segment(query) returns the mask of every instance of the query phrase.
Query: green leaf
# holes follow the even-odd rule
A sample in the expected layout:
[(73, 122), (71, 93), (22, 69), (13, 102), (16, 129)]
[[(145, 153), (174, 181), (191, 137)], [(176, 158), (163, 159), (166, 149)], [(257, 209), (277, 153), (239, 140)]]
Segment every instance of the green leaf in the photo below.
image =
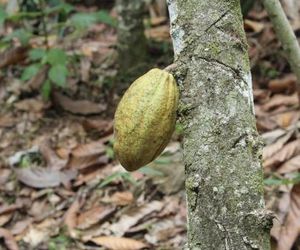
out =
[(276, 176), (272, 176), (266, 179), (264, 179), (264, 184), (267, 185), (283, 185), (296, 184), (300, 182), (300, 175), (298, 172), (297, 174), (290, 178), (280, 178)]
[(109, 159), (113, 159), (114, 157), (114, 151), (112, 147), (106, 147), (106, 155), (107, 155)]
[(184, 130), (183, 124), (179, 123), (180, 122), (177, 122), (175, 127), (175, 131), (177, 135), (182, 135)]
[(164, 176), (164, 173), (155, 169), (151, 167), (146, 166), (141, 168), (138, 171), (146, 175), (153, 176)]
[(3, 40), (7, 42), (11, 41), (13, 38), (17, 38), (21, 43), (23, 45), (24, 45), (28, 44), (29, 40), (32, 36), (32, 34), (28, 31), (27, 31), (24, 29), (18, 29), (16, 30), (4, 38)]
[(77, 13), (72, 16), (70, 20), (71, 24), (75, 26), (78, 29), (82, 29), (86, 28), (95, 23), (98, 22), (104, 23), (112, 26), (115, 27), (117, 22), (113, 17), (111, 17), (107, 11), (98, 11), (100, 12), (90, 13)]
[(102, 188), (109, 184), (115, 180), (119, 178), (120, 178), (129, 182), (133, 184), (136, 184), (136, 182), (130, 173), (126, 172), (117, 172), (105, 178), (106, 179), (102, 181), (98, 187), (101, 188)]
[(50, 95), (52, 87), (51, 84), (52, 83), (48, 80), (47, 80), (43, 83), (42, 88), (42, 95), (45, 101), (46, 99), (46, 101), (49, 100)]
[(78, 29), (83, 29), (88, 27), (92, 24), (97, 22), (97, 18), (96, 15), (89, 13), (77, 13), (72, 16), (70, 20), (72, 25), (73, 25)]
[(122, 177), (123, 179), (131, 183), (131, 184), (136, 185), (137, 183), (133, 177), (130, 173), (125, 172), (123, 176)]
[(0, 6), (0, 26), (3, 25), (4, 22), (7, 16), (7, 14), (4, 9), (3, 6)]
[(43, 58), (46, 54), (46, 50), (39, 48), (35, 48), (37, 49), (31, 49), (29, 53), (29, 58), (34, 61), (35, 60), (39, 60)]
[(65, 65), (67, 62), (67, 57), (66, 53), (62, 49), (54, 48), (55, 49), (50, 49), (47, 54), (47, 62), (53, 66), (56, 65)]
[(66, 13), (67, 14), (68, 14), (75, 9), (74, 8), (72, 5), (65, 3), (61, 3), (59, 6), (61, 10), (62, 11)]
[(270, 185), (283, 185), (284, 183), (282, 179), (272, 178), (268, 178), (264, 180), (264, 184), (269, 186)]
[(33, 64), (29, 66), (25, 68), (26, 69), (22, 72), (21, 79), (21, 80), (26, 81), (30, 79), (38, 73), (41, 67), (41, 65), (39, 64)]
[(172, 160), (170, 156), (165, 156), (161, 155), (160, 157), (155, 160), (154, 159), (154, 163), (159, 164), (169, 164), (173, 161)]
[(98, 11), (100, 12), (96, 12), (95, 15), (97, 17), (97, 21), (103, 23), (107, 24), (113, 27), (116, 27), (117, 23), (117, 20), (115, 19), (111, 16), (110, 15), (107, 11)]
[(55, 84), (58, 86), (63, 87), (65, 86), (66, 82), (66, 78), (68, 74), (67, 68), (63, 65), (58, 65), (60, 64), (53, 66), (52, 66), (49, 71), (48, 74), (49, 79)]
[(117, 179), (121, 177), (123, 177), (121, 176), (125, 173), (123, 172), (118, 172), (114, 173), (104, 179), (99, 186), (99, 188), (100, 188), (104, 187), (112, 182)]
[(58, 250), (56, 249), (62, 250), (66, 250), (69, 245), (71, 244), (72, 240), (70, 237), (63, 235), (59, 235), (59, 236), (52, 238), (49, 239), (49, 241), (48, 246), (49, 250)]

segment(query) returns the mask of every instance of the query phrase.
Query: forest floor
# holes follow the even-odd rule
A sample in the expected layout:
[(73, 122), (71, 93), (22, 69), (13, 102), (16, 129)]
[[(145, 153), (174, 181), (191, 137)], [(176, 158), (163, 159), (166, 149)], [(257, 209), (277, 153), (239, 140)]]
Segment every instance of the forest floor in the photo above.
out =
[[(69, 55), (80, 53), (79, 62), (69, 67), (73, 73), (67, 78), (67, 88), (63, 91), (53, 89), (50, 99), (45, 101), (40, 91), (41, 85), (47, 74), (46, 67), (25, 83), (20, 80), (20, 68), (27, 66), (26, 57), (19, 51), (13, 49), (0, 55), (2, 70), (0, 88), (0, 249), (67, 249), (126, 249), (182, 249), (186, 241), (186, 204), (184, 188), (184, 167), (182, 161), (181, 136), (180, 125), (175, 132), (171, 142), (160, 157), (152, 163), (136, 172), (126, 172), (115, 159), (112, 148), (113, 138), (113, 106), (108, 105), (120, 99), (107, 79), (116, 75), (116, 42), (117, 38), (115, 29), (107, 25), (98, 23), (91, 25), (85, 35), (73, 43), (64, 43), (53, 40), (53, 46), (59, 46), (67, 51)], [(274, 211), (277, 217), (271, 231), (273, 246), (280, 250), (289, 249), (294, 245), (297, 250), (297, 240), (300, 227), (300, 139), (299, 135), (300, 121), (299, 100), (296, 87), (296, 78), (291, 72), (265, 12), (259, 7), (249, 13), (245, 21), (253, 78), (253, 90), (257, 123), (257, 127), (265, 143), (263, 154), (263, 164), (265, 175), (265, 197), (267, 209)], [(167, 16), (152, 16), (146, 35), (152, 41), (148, 53), (157, 60), (150, 67), (167, 66), (173, 56)], [(38, 46), (40, 40), (34, 40), (33, 45)]]

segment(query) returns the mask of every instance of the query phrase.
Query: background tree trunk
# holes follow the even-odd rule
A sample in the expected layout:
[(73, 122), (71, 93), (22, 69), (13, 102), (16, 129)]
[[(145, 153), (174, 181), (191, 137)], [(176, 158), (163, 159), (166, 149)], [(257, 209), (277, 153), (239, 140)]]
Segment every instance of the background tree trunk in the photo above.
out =
[(262, 144), (258, 138), (255, 122), (252, 94), (252, 83), (242, 18), (239, 0), (213, 0), (207, 1), (189, 0), (168, 0), (168, 5), (171, 22), (171, 31), (177, 68), (175, 75), (182, 89), (180, 110), (185, 133), (183, 143), (186, 174), (186, 187), (188, 203), (188, 249), (224, 249), (229, 250), (258, 249), (269, 250), (269, 231), (271, 224), (271, 217), (264, 211), (263, 188), (263, 175), (261, 165), (261, 156)]
[(145, 59), (147, 52), (146, 43), (146, 39), (144, 33), (143, 17), (144, 9), (144, 0), (117, 0), (116, 5), (116, 9), (118, 13), (118, 49), (120, 70), (120, 74), (125, 76), (130, 75), (136, 76), (135, 74), (139, 75), (142, 72), (134, 73), (141, 65), (145, 64)]

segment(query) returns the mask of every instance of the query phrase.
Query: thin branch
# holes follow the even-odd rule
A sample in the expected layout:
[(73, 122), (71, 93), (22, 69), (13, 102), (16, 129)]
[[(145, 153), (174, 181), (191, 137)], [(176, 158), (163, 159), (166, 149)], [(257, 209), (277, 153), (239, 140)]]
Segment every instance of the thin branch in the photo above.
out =
[(39, 4), (40, 10), (42, 14), (42, 25), (43, 31), (45, 38), (45, 44), (47, 51), (49, 48), (48, 34), (47, 27), (46, 18), (46, 14), (44, 10), (45, 8), (45, 1), (43, 0), (39, 0)]
[(284, 12), (279, 0), (261, 0), (269, 16), (272, 23), (273, 23), (273, 27), (276, 33), (278, 38), (282, 44), (284, 50), (288, 61), (290, 65), (292, 70), (295, 74), (297, 78), (298, 90), (300, 90), (300, 47), (296, 37), (292, 28)]

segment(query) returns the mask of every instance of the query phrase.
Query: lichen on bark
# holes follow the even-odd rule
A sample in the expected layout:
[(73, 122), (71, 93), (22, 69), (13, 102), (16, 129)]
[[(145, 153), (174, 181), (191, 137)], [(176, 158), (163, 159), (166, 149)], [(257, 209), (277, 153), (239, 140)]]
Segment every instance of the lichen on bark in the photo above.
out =
[(177, 68), (176, 76), (181, 88), (181, 107), (185, 107), (181, 117), (184, 125), (184, 136), (183, 143), (186, 174), (186, 186), (188, 205), (188, 249), (228, 249), (232, 250), (255, 249), (269, 250), (269, 242), (270, 216), (264, 212), (263, 187), (263, 177), (260, 158), (262, 146), (256, 130), (252, 94), (252, 86), (246, 40), (244, 32), (239, 0), (213, 0), (207, 1), (189, 0), (169, 0), (168, 4), (171, 23), (171, 31)]

